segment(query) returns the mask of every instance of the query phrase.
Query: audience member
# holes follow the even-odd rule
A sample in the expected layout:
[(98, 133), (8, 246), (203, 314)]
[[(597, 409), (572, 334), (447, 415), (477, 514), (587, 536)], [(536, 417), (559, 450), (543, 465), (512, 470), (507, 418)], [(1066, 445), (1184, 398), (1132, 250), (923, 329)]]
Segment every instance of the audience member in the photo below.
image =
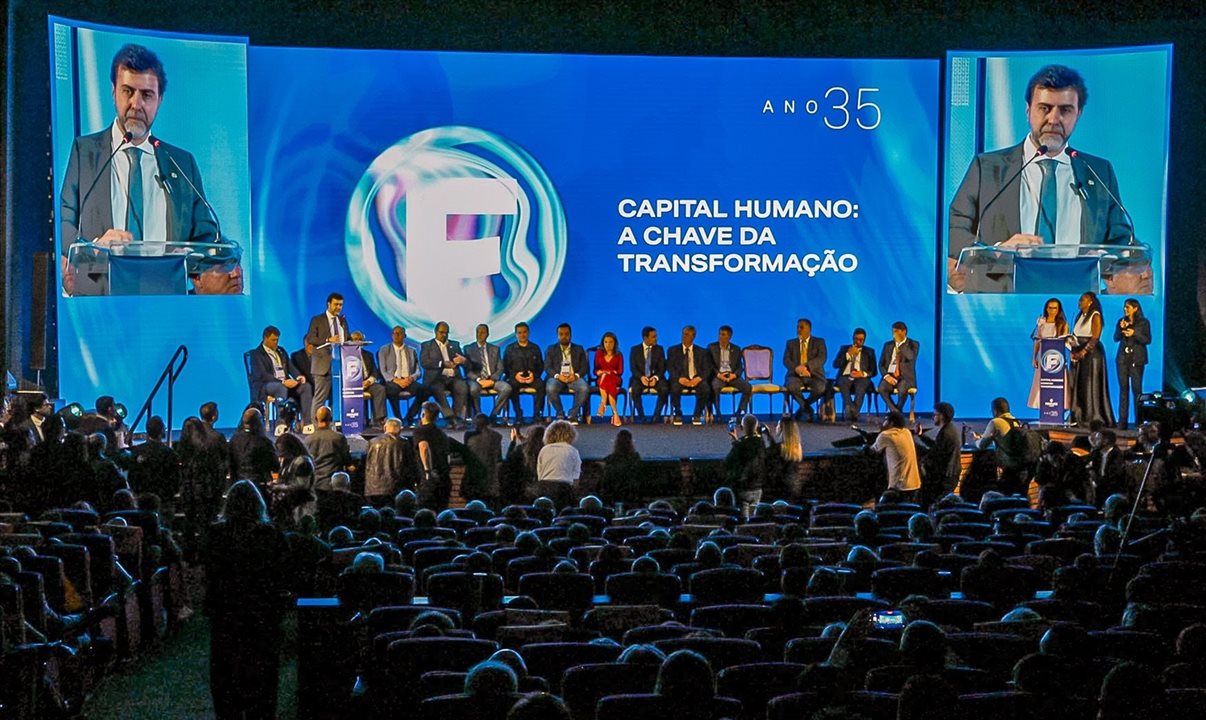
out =
[(551, 499), (557, 511), (573, 504), (574, 485), (581, 475), (581, 458), (577, 449), (573, 444), (577, 438), (577, 431), (567, 420), (557, 420), (550, 424), (544, 434), (544, 443), (539, 455), (537, 465), (537, 493)]

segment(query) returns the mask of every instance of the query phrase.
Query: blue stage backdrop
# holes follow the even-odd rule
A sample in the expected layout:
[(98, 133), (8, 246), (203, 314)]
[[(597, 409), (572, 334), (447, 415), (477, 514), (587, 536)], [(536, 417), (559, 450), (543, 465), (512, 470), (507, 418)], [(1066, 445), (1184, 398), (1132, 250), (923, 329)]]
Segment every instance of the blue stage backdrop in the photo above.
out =
[[(416, 342), (430, 338), (435, 320), (446, 319), (455, 338), (469, 340), (478, 321), (490, 323), (494, 342), (507, 343), (520, 319), (530, 323), (536, 343), (552, 344), (558, 323), (572, 322), (575, 340), (590, 348), (610, 329), (627, 350), (645, 324), (657, 326), (663, 344), (677, 343), (682, 325), (695, 324), (705, 345), (724, 322), (735, 327), (735, 342), (773, 347), (781, 382), (780, 355), (798, 317), (809, 317), (833, 356), (859, 325), (877, 351), (900, 319), (921, 344), (919, 406), (931, 402), (935, 346), (937, 61), (623, 57), (261, 48), (227, 40), (152, 36), (167, 63), (171, 86), (156, 131), (195, 152), (225, 227), (238, 228), (244, 212), (236, 196), (249, 180), (250, 232), (241, 238), (248, 291), (242, 298), (73, 298), (60, 302), (62, 395), (87, 400), (104, 390), (129, 403), (145, 396), (160, 365), (178, 342), (193, 353), (179, 400), (188, 411), (211, 398), (233, 411), (248, 402), (241, 353), (258, 344), (263, 325), (278, 325), (289, 351), (299, 346), (309, 316), (322, 311), (328, 291), (343, 292), (350, 324), (381, 344), (399, 322)], [(56, 172), (61, 176), (73, 135), (106, 120), (107, 78), (81, 76), (101, 97), (93, 102), (56, 84)], [(222, 78), (219, 98), (185, 90), (193, 79)], [(71, 112), (96, 104), (96, 122), (73, 122)], [(231, 160), (246, 148), (250, 171), (246, 176)], [(246, 76), (230, 54), (246, 51)], [(118, 40), (146, 33), (114, 30)], [(66, 55), (55, 51), (56, 78)], [(98, 45), (92, 64), (110, 52)]]
[(677, 343), (682, 325), (696, 324), (702, 344), (714, 340), (719, 324), (732, 324), (737, 344), (765, 344), (776, 351), (776, 381), (781, 381), (780, 355), (798, 317), (809, 317), (833, 355), (859, 325), (879, 352), (894, 320), (904, 320), (921, 344), (919, 403), (930, 402), (935, 346), (936, 63), (931, 61), (668, 58), (253, 48), (250, 62), (251, 154), (256, 279), (255, 318), (280, 325), (293, 348), (330, 290), (343, 292), (351, 325), (382, 343), (397, 322), (416, 340), (428, 339), (437, 320), (448, 320), (454, 337), (471, 340), (475, 323), (489, 322), (493, 340), (508, 342), (515, 321), (529, 321), (536, 343), (552, 343), (558, 323), (571, 322), (575, 340), (590, 348), (610, 329), (625, 348), (638, 342), (642, 325), (657, 326), (662, 344)]
[[(1153, 294), (1136, 296), (1151, 323), (1152, 335), (1144, 388), (1161, 389), (1163, 382), (1164, 292), (1171, 46), (1056, 52), (999, 53), (951, 52), (947, 64), (947, 117), (943, 204), (946, 211), (976, 153), (1010, 147), (1022, 141), (1029, 130), (1026, 117), (1025, 88), (1031, 76), (1044, 65), (1059, 64), (1075, 68), (1086, 82), (1088, 101), (1068, 143), (1073, 148), (1110, 160), (1118, 180), (1120, 199), (1133, 216), (1136, 241), (1152, 248)], [(994, 396), (1005, 395), (1017, 417), (1037, 418), (1038, 410), (1026, 408), (1034, 372), (1030, 336), (1050, 292), (1027, 294), (942, 294), (940, 395), (966, 417), (986, 416)], [(1102, 341), (1106, 352), (1111, 401), (1117, 412), (1118, 392), (1113, 335), (1126, 295), (1101, 294), (1104, 316)], [(1071, 325), (1077, 312), (1078, 293), (1058, 294)], [(1141, 109), (1143, 122), (1120, 120)]]

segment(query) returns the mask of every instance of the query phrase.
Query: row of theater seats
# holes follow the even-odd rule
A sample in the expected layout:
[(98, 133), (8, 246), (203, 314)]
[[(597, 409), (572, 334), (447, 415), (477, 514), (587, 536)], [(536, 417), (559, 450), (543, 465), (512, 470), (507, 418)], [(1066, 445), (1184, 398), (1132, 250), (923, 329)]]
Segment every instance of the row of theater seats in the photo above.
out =
[(68, 508), (49, 510), (34, 520), (22, 513), (0, 513), (0, 691), (0, 706), (13, 718), (41, 717), (54, 710), (69, 713), (78, 711), (85, 697), (115, 661), (131, 660), (166, 636), (182, 598), (179, 566), (164, 561), (162, 529), (157, 514), (138, 510), (119, 511), (102, 516), (91, 510)]
[[(379, 554), (386, 560), (386, 573), (340, 573), (335, 598), (300, 600), (302, 712), (312, 717), (334, 716), (349, 699), (367, 716), (386, 717), (418, 707), (422, 716), (469, 717), (470, 699), (445, 696), (469, 668), (501, 647), (519, 650), (535, 683), (563, 696), (577, 719), (674, 716), (655, 699), (606, 697), (649, 692), (654, 671), (615, 663), (622, 646), (646, 642), (665, 651), (688, 648), (701, 652), (717, 673), (717, 687), (741, 718), (797, 718), (834, 703), (853, 705), (865, 718), (894, 717), (898, 693), (910, 673), (887, 638), (867, 640), (880, 655), (866, 671), (835, 678), (822, 664), (834, 644), (823, 628), (869, 610), (902, 608), (910, 620), (925, 619), (945, 628), (952, 667), (942, 673), (960, 694), (960, 712), (980, 720), (1043, 710), (1065, 718), (1091, 717), (1096, 709), (1090, 689), (1116, 661), (1134, 661), (1158, 671), (1178, 660), (1173, 645), (1182, 629), (1206, 617), (1206, 558), (1172, 561), (1123, 553), (1094, 557), (1093, 537), (1107, 520), (1091, 507), (1068, 507), (1046, 516), (1028, 508), (1025, 498), (995, 498), (978, 506), (961, 503), (938, 509), (929, 518), (937, 533), (909, 527), (917, 506), (881, 505), (871, 524), (858, 505), (778, 505), (745, 523), (731, 509), (697, 505), (687, 517), (657, 508), (618, 518), (607, 508), (571, 509), (560, 515), (532, 506), (498, 516), (472, 508), (442, 515), (436, 524), (396, 516), (333, 551), (336, 566), (350, 566), (361, 552)], [(1049, 695), (1007, 684), (1019, 660), (1039, 650), (1039, 636), (1052, 625), (1080, 628), (1080, 653), (1104, 659), (1079, 675), (1093, 679), (1062, 705), (1051, 705)], [(804, 585), (786, 587), (798, 568), (830, 572), (840, 581), (814, 597)], [(455, 625), (433, 638), (410, 629), (415, 617), (436, 607)], [(1168, 697), (1175, 705), (1206, 710), (1206, 697), (1191, 688), (1175, 688)], [(1149, 610), (1126, 628), (1121, 612), (1126, 603), (1144, 602)], [(656, 572), (633, 571), (634, 559), (648, 556), (659, 563)], [(503, 525), (529, 530), (538, 539), (513, 538)], [(1030, 620), (1003, 622), (1002, 615), (1025, 608)], [(715, 544), (719, 558), (697, 558), (704, 543)], [(1140, 518), (1135, 532), (1159, 525), (1157, 520)]]

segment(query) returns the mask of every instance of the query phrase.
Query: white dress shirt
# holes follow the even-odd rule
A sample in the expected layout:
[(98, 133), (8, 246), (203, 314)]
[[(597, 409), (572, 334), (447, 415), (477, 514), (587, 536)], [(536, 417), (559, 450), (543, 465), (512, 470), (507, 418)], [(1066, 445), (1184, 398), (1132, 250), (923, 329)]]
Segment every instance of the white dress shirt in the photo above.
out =
[[(1075, 182), (1070, 159), (1065, 149), (1051, 159), (1057, 163), (1056, 168), (1057, 218), (1056, 223), (1055, 244), (1080, 244), (1082, 239), (1081, 224), (1082, 200), (1072, 187)], [(1023, 187), (1020, 192), (1020, 227), (1023, 234), (1034, 234), (1039, 210), (1043, 173), (1039, 163), (1046, 158), (1040, 157), (1025, 168), (1022, 178)], [(1028, 159), (1035, 155), (1037, 147), (1028, 134), (1023, 146), (1023, 158)]]
[[(110, 197), (113, 227), (117, 229), (130, 230), (126, 226), (128, 201), (127, 196), (131, 162), (124, 148), (135, 147), (139, 148), (140, 168), (142, 176), (143, 208), (144, 213), (142, 231), (142, 238), (145, 242), (162, 243), (167, 241), (167, 197), (162, 186), (156, 179), (159, 173), (155, 149), (149, 141), (144, 140), (141, 145), (125, 144), (123, 134), (115, 120), (111, 128), (111, 151), (123, 147), (112, 159)], [(140, 250), (144, 254), (163, 254), (163, 246), (149, 245)]]

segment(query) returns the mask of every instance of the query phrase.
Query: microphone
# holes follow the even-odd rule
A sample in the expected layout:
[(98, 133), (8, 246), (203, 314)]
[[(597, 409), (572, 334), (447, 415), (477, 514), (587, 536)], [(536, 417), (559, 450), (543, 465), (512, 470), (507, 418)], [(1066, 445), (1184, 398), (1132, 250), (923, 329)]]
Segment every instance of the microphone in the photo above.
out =
[[(166, 149), (162, 147), (161, 141), (157, 138), (151, 138), (152, 146), (158, 151), (162, 149), (164, 155), (195, 194), (202, 202), (209, 212), (215, 223), (216, 229), (216, 239), (219, 244), (222, 240), (222, 235), (219, 220), (215, 210), (204, 195), (192, 181), (188, 175)], [(159, 180), (167, 189), (167, 184), (160, 176)], [(166, 191), (170, 195), (170, 190)]]
[(122, 141), (110, 154), (100, 168), (89, 187), (83, 196), (78, 208), (77, 227), (77, 240), (81, 240), (79, 225), (79, 221), (83, 216), (87, 201), (97, 185), (100, 179), (111, 164), (116, 154), (132, 141), (133, 135), (127, 131), (122, 137)]
[[(1134, 222), (1132, 217), (1129, 212), (1117, 196), (1103, 180), (1091, 164), (1086, 161), (1082, 163), (1105, 190), (1109, 196), (1122, 211), (1127, 219), (1131, 230), (1128, 245), (1133, 246), (1138, 244), (1135, 238), (1134, 229)], [(1080, 153), (1076, 150), (1067, 147), (1067, 153), (1070, 158), (1077, 158)], [(1080, 191), (1082, 199), (1087, 200), (1087, 194), (1081, 187)]]
[(1027, 167), (1038, 158), (1046, 154), (1048, 150), (1048, 146), (1044, 144), (1038, 146), (1034, 155), (1027, 159), (1019, 169), (1000, 187), (996, 193), (983, 207), (980, 212), (976, 227), (976, 231), (973, 238), (973, 245), (983, 244), (980, 240), (980, 232), (983, 219), (991, 206), (1004, 192), (1009, 186), (1017, 180), (1025, 169)]

